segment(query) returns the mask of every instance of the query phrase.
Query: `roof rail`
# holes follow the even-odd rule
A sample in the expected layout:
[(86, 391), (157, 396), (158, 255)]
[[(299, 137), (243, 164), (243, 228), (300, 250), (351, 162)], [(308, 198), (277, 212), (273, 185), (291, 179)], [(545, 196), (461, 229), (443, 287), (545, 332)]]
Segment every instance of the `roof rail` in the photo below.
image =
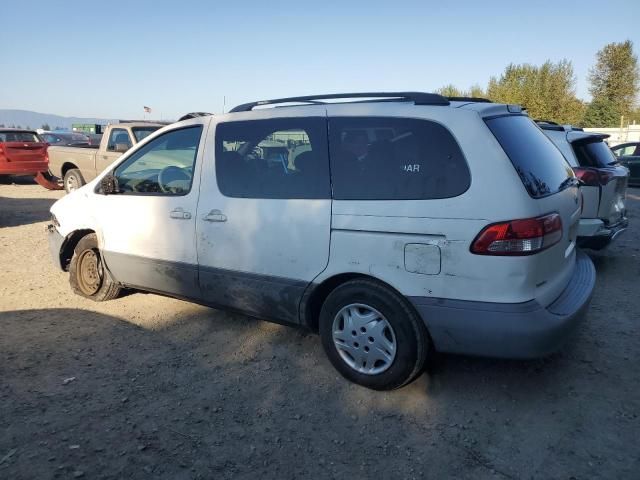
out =
[(492, 100), (485, 98), (479, 97), (457, 96), (453, 96), (449, 97), (445, 97), (450, 101), (454, 101), (482, 103), (493, 103)]
[(190, 112), (178, 118), (178, 121), (181, 121), (200, 117), (213, 115), (212, 113), (204, 112)]
[(296, 103), (325, 104), (320, 100), (345, 99), (366, 98), (389, 99), (399, 99), (405, 101), (412, 101), (417, 105), (438, 105), (445, 106), (450, 104), (449, 100), (445, 97), (438, 94), (418, 92), (364, 92), (362, 93), (348, 93), (317, 95), (290, 97), (252, 102), (239, 105), (230, 110), (230, 112), (242, 112), (251, 111), (254, 107), (266, 105), (272, 105), (286, 103)]
[(553, 121), (541, 119), (535, 119), (534, 121), (537, 123), (544, 123), (552, 125), (559, 125), (558, 123)]

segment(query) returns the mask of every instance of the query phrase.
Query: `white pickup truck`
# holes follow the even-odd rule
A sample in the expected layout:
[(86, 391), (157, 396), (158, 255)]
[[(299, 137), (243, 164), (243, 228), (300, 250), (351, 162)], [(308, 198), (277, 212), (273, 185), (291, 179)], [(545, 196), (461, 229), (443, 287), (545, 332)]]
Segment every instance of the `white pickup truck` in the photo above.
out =
[(120, 156), (147, 136), (165, 125), (156, 123), (131, 122), (108, 125), (98, 148), (90, 146), (83, 147), (53, 146), (48, 147), (49, 163), (49, 170), (51, 174), (63, 180), (64, 187), (67, 192), (75, 190), (93, 179)]

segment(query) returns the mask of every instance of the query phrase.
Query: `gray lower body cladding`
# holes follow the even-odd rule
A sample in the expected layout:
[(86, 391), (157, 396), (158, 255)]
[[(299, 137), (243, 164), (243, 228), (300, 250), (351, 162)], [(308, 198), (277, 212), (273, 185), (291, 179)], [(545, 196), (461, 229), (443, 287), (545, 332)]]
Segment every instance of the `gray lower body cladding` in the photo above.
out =
[(283, 323), (298, 323), (298, 306), (308, 282), (284, 278), (195, 265), (187, 263), (165, 261), (105, 251), (104, 256), (106, 264), (116, 280), (128, 286), (167, 294), (220, 308), (224, 308)]
[(443, 352), (505, 358), (532, 358), (541, 357), (556, 351), (563, 343), (583, 317), (590, 301), (595, 284), (595, 269), (590, 258), (578, 250), (575, 270), (567, 286), (560, 296), (550, 305), (545, 308), (534, 300), (517, 304), (504, 304), (412, 297), (410, 299), (423, 319), (432, 337), (436, 350)]

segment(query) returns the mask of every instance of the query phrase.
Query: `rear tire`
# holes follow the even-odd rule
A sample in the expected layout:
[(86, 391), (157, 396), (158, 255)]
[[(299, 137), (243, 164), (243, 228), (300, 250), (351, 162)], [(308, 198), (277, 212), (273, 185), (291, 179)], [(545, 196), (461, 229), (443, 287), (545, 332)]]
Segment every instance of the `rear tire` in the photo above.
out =
[(76, 169), (70, 169), (64, 174), (64, 178), (63, 182), (65, 191), (69, 193), (78, 189), (86, 184), (86, 183), (81, 174), (80, 170)]
[(401, 387), (411, 382), (422, 372), (429, 350), (429, 336), (422, 320), (402, 296), (379, 282), (366, 279), (358, 279), (344, 283), (331, 292), (322, 306), (319, 323), (319, 329), (324, 350), (334, 367), (348, 380), (374, 390), (389, 390)]
[(120, 294), (121, 288), (112, 278), (104, 265), (98, 246), (97, 238), (96, 234), (89, 234), (82, 238), (76, 246), (70, 263), (69, 272), (70, 276), (69, 279), (71, 287), (74, 293), (83, 297), (99, 302), (114, 299)]

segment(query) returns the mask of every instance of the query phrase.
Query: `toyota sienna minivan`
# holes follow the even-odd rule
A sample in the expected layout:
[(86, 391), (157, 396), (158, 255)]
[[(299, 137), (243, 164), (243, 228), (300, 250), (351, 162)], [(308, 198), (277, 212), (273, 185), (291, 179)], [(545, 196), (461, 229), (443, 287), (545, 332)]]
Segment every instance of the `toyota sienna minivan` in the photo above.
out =
[(560, 152), (519, 106), (414, 92), (394, 92), (296, 97), (244, 104), (223, 115), (205, 115), (174, 123), (149, 136), (121, 157), (93, 181), (53, 204), (49, 241), (55, 265), (68, 272), (73, 292), (96, 301), (114, 299), (123, 287), (155, 292), (286, 324), (302, 326), (318, 332), (329, 360), (345, 378), (373, 389), (393, 389), (409, 383), (421, 372), (428, 356), (435, 351), (509, 358), (528, 358), (546, 355), (559, 347), (587, 308), (594, 285), (596, 272), (589, 258), (575, 248), (582, 202), (577, 179)]

